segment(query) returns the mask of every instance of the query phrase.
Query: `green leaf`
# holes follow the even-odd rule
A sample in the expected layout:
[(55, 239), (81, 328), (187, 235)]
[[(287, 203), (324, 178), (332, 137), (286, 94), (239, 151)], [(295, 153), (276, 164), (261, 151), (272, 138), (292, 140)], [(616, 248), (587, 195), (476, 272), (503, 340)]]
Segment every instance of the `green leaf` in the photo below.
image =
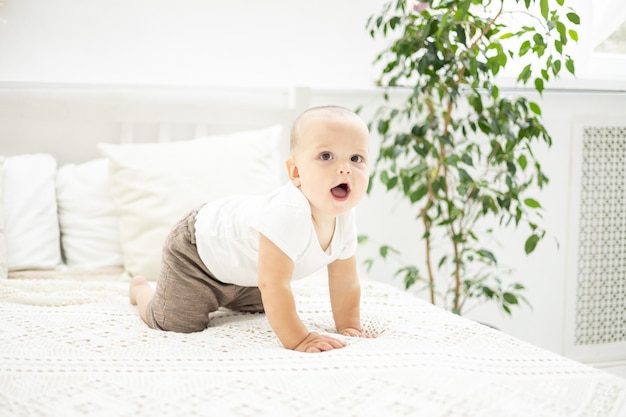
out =
[(428, 192), (428, 187), (425, 185), (420, 185), (415, 191), (410, 194), (410, 199), (411, 203), (414, 203), (422, 199)]
[(420, 279), (419, 271), (416, 267), (412, 266), (407, 266), (402, 268), (401, 268), (395, 272), (394, 276), (398, 276), (403, 274), (404, 276), (405, 289), (408, 289)]
[(503, 298), (508, 304), (512, 304), (513, 305), (518, 304), (518, 300), (516, 296), (512, 293), (508, 292), (504, 292), (506, 293), (503, 293)]
[(379, 249), (380, 256), (385, 260), (390, 252), (397, 254), (399, 254), (399, 251), (388, 245), (381, 245)]
[(559, 40), (555, 40), (554, 45), (556, 50), (561, 54), (563, 53), (563, 42)]
[(531, 64), (527, 64), (520, 73), (517, 80), (522, 81), (525, 85), (528, 80), (532, 74), (531, 68)]
[(492, 95), (493, 99), (497, 99), (499, 96), (499, 90), (498, 86), (494, 85), (492, 87)]
[(365, 266), (367, 272), (370, 272), (373, 266), (374, 260), (375, 259), (368, 258), (363, 261), (363, 263)]
[(532, 102), (530, 102), (529, 106), (532, 112), (533, 111), (535, 114), (540, 115), (541, 115), (541, 110), (540, 106), (536, 103)]
[(457, 24), (455, 27), (455, 31), (457, 35), (460, 44), (464, 45), (466, 44), (466, 35), (462, 25), (461, 24)]
[(548, 0), (542, 0), (540, 1), (540, 5), (541, 15), (547, 20), (548, 18), (549, 9), (548, 6)]
[(511, 315), (512, 313), (511, 309), (509, 308), (507, 304), (503, 303), (502, 305), (502, 309), (508, 314)]
[(435, 178), (432, 182), (432, 188), (435, 193), (437, 193), (441, 191), (444, 192), (447, 190), (447, 184), (445, 178), (442, 176)]
[[(516, 174), (517, 173), (517, 169), (516, 165), (512, 162), (510, 161), (506, 161), (507, 171), (512, 175), (508, 178), (514, 177)], [(512, 186), (507, 183), (509, 186), (509, 188)]]
[(529, 207), (532, 208), (540, 208), (542, 207), (540, 203), (537, 201), (531, 198), (527, 198), (524, 200), (524, 204)]
[(521, 45), (518, 53), (521, 58), (523, 56), (530, 51), (531, 47), (530, 41), (526, 40)]
[(461, 158), (462, 162), (469, 166), (473, 166), (473, 160), (470, 154), (464, 152)]
[(486, 134), (490, 134), (491, 132), (491, 127), (486, 118), (481, 117), (478, 121), (478, 125), (481, 131)]
[(580, 18), (576, 13), (572, 12), (571, 12), (566, 15), (569, 21), (575, 24), (580, 24)]
[(568, 32), (571, 39), (577, 42), (578, 40), (578, 34), (575, 30), (571, 30), (571, 28)]
[(392, 30), (401, 22), (401, 18), (398, 16), (394, 16), (389, 20), (389, 24)]
[(497, 200), (499, 206), (504, 209), (508, 210), (510, 207), (511, 199), (507, 197), (508, 198), (502, 198), (498, 197)]
[(490, 288), (486, 286), (483, 286), (481, 289), (483, 293), (486, 297), (492, 299), (495, 293), (491, 288)]
[(544, 83), (543, 79), (539, 78), (536, 78), (534, 82), (535, 86), (535, 88), (540, 94), (543, 92), (544, 88)]
[(468, 182), (473, 183), (474, 181), (467, 171), (461, 168), (458, 169), (458, 170), (460, 181), (466, 183), (464, 182)]
[(388, 132), (389, 128), (389, 120), (380, 120), (377, 127), (378, 133), (382, 134), (380, 135), (384, 135)]
[(575, 69), (574, 62), (569, 56), (566, 61), (566, 67), (571, 74), (575, 74)]
[(398, 177), (396, 176), (389, 179), (386, 184), (387, 190), (390, 190), (396, 187), (398, 183)]
[(476, 252), (480, 255), (480, 256), (488, 259), (497, 265), (497, 260), (493, 253), (490, 251), (486, 249), (481, 249)]
[(525, 252), (527, 255), (533, 252), (535, 249), (540, 239), (539, 235), (533, 234), (526, 240), (525, 245)]
[(563, 43), (566, 42), (567, 38), (566, 37), (566, 28), (565, 24), (560, 21), (556, 23), (556, 26), (555, 26), (560, 36), (560, 40), (562, 44)]
[(359, 235), (358, 234), (357, 239), (358, 244), (364, 245), (368, 243), (369, 241), (369, 239), (367, 235)]

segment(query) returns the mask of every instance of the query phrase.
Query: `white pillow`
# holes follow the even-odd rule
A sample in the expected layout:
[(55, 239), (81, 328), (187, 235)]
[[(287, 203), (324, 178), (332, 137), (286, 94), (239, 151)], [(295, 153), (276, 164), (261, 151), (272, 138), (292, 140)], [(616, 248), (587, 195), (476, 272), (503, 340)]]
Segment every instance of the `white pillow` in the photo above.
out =
[(27, 154), (5, 158), (3, 166), (3, 196), (4, 232), (8, 270), (56, 268), (61, 265), (60, 236), (57, 214), (57, 208), (55, 188), (56, 161), (52, 155), (46, 154)]
[(279, 141), (282, 129), (279, 125), (271, 128), (169, 143), (150, 143), (119, 145), (99, 144), (99, 150), (109, 158), (112, 191), (119, 216), (121, 241), (125, 269), (132, 275), (142, 274), (152, 281), (158, 277), (162, 248), (166, 235), (174, 224), (188, 212), (203, 203), (230, 194), (267, 192), (280, 184)]
[(6, 253), (6, 249), (4, 231), (3, 199), (3, 170), (4, 158), (0, 156), (0, 279), (6, 279), (8, 275), (8, 271)]
[(57, 172), (56, 187), (61, 238), (62, 252), (67, 266), (74, 269), (85, 269), (112, 266), (121, 266), (123, 262), (120, 240), (119, 223), (115, 205), (109, 184), (109, 167), (107, 158), (100, 158), (81, 164), (69, 164), (61, 166)]

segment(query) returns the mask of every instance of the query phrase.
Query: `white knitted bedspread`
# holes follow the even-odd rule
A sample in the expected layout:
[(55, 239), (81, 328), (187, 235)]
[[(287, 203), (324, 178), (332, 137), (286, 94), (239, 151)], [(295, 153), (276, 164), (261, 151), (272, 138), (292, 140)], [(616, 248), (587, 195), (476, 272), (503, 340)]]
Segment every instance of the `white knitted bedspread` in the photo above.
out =
[[(209, 329), (192, 335), (149, 330), (127, 300), (127, 286), (125, 282), (21, 279), (0, 281), (0, 416), (104, 416), (221, 416), (261, 417), (266, 416), (330, 416), (520, 417), (625, 416), (626, 380), (535, 347), (490, 328), (446, 312), (390, 286), (368, 280), (363, 284), (362, 311), (366, 331), (378, 337), (369, 339), (343, 338), (350, 343), (346, 348), (320, 354), (305, 354), (283, 349), (262, 314), (214, 313)], [(327, 333), (333, 326), (325, 284), (316, 278), (293, 284), (301, 317), (310, 329)]]

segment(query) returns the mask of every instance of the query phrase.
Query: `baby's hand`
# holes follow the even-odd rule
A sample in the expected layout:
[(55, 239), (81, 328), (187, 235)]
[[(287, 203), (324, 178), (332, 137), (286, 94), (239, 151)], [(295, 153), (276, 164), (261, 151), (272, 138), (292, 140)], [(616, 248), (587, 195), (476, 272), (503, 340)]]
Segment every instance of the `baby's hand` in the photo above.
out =
[(345, 343), (331, 337), (323, 335), (314, 332), (310, 332), (307, 336), (302, 342), (293, 349), (301, 352), (314, 353), (328, 351), (345, 347)]
[(355, 337), (361, 337), (359, 338), (370, 337), (366, 335), (359, 329), (351, 328), (350, 328), (341, 329), (338, 333), (344, 336)]

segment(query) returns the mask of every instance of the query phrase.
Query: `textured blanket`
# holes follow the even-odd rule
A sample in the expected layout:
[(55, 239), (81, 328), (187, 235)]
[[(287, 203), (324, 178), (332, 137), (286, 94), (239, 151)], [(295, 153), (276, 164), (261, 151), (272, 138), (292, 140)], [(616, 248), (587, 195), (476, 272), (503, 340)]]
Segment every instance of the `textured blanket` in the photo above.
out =
[[(448, 313), (388, 285), (367, 281), (363, 283), (362, 312), (366, 332), (378, 337), (367, 339), (342, 338), (348, 342), (347, 348), (319, 354), (305, 354), (283, 349), (262, 314), (239, 314), (224, 310), (212, 315), (210, 328), (195, 334), (180, 334), (150, 330), (140, 319), (136, 309), (128, 303), (126, 282), (114, 281), (17, 279), (0, 281), (0, 416), (197, 416), (384, 416), (535, 417), (582, 416), (615, 417), (625, 415), (626, 381), (533, 346), (488, 327)], [(312, 331), (331, 332), (333, 326), (326, 286), (318, 278), (295, 282), (294, 289), (301, 318)]]

